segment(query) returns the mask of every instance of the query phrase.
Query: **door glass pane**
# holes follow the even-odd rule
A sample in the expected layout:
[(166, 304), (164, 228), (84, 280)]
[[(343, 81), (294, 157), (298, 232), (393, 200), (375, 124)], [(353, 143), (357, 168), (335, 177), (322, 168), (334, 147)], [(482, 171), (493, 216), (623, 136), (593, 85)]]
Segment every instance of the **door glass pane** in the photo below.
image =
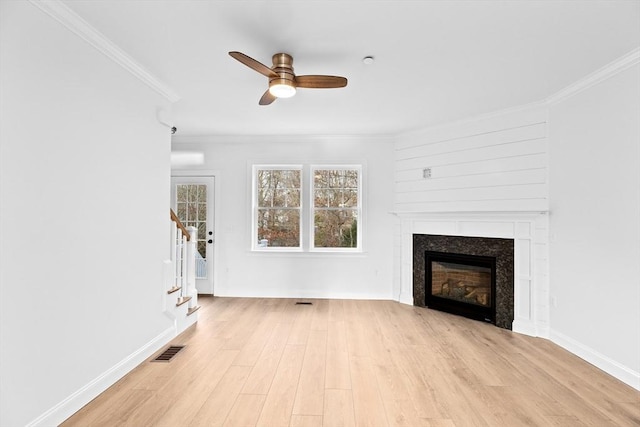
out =
[(207, 185), (203, 184), (177, 184), (176, 188), (177, 204), (177, 215), (181, 222), (186, 226), (192, 226), (197, 228), (197, 232), (192, 234), (192, 238), (196, 240), (196, 278), (201, 279), (207, 278), (207, 194)]

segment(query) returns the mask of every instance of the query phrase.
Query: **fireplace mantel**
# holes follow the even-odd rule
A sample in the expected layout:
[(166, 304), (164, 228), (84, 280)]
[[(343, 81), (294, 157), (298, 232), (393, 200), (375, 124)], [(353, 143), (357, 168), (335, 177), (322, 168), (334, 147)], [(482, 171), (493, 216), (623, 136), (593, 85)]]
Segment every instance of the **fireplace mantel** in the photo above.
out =
[(483, 211), (447, 212), (392, 212), (401, 220), (400, 281), (396, 286), (394, 294), (399, 296), (399, 302), (413, 305), (413, 234), (424, 234), (454, 236), (507, 238), (514, 240), (514, 314), (513, 331), (528, 335), (548, 338), (549, 298), (547, 273), (548, 269), (548, 211)]

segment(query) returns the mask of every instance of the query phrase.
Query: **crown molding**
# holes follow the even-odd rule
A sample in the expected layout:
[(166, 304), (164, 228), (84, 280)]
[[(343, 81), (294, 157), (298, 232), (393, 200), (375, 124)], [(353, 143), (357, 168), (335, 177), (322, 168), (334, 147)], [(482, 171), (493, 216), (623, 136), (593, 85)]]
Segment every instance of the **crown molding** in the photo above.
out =
[(545, 104), (550, 105), (560, 102), (611, 77), (640, 62), (640, 48), (637, 48), (608, 64), (594, 72), (580, 79), (545, 99)]
[(67, 6), (61, 0), (30, 0), (31, 3), (62, 24), (67, 28), (141, 81), (171, 102), (177, 102), (180, 98), (170, 87), (161, 81), (146, 70), (131, 57)]

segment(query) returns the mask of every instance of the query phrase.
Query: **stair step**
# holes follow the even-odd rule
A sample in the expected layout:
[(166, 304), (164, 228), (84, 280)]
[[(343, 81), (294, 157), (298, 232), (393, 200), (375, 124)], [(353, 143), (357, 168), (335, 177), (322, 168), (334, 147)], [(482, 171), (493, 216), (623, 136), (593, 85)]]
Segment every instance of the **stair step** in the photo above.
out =
[(195, 312), (200, 309), (200, 306), (197, 306), (190, 308), (187, 313), (187, 316), (189, 316)]
[(185, 297), (182, 297), (178, 298), (176, 305), (176, 306), (180, 306), (184, 304), (190, 300), (191, 300), (191, 297), (189, 296)]
[(175, 292), (181, 289), (181, 287), (177, 286), (175, 286), (173, 287), (167, 291), (167, 294), (170, 294)]

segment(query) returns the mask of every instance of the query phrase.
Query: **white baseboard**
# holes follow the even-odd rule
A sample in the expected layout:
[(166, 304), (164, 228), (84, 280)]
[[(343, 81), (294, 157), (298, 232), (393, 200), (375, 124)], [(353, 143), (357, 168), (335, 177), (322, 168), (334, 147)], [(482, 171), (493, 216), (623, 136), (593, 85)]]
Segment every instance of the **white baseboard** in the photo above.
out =
[(623, 365), (571, 338), (563, 334), (552, 329), (550, 332), (550, 340), (574, 354), (616, 378), (634, 388), (640, 391), (640, 373), (633, 370)]
[(398, 302), (408, 305), (413, 305), (414, 301), (413, 300), (413, 295), (409, 293), (401, 292), (399, 296), (399, 298)]
[(348, 292), (302, 291), (285, 292), (276, 290), (274, 291), (266, 291), (253, 289), (249, 290), (242, 290), (218, 289), (215, 296), (222, 297), (253, 298), (265, 298), (302, 299), (306, 298), (313, 299), (337, 299), (360, 300), (397, 300), (389, 293), (354, 293)]
[(60, 424), (92, 400), (157, 351), (175, 337), (175, 327), (170, 327), (154, 338), (149, 342), (95, 379), (62, 401), (28, 424), (27, 427), (47, 427)]
[(535, 322), (530, 320), (522, 319), (514, 319), (512, 324), (512, 328), (513, 332), (515, 332), (533, 337), (537, 337), (549, 339), (549, 331), (547, 327), (543, 327)]

